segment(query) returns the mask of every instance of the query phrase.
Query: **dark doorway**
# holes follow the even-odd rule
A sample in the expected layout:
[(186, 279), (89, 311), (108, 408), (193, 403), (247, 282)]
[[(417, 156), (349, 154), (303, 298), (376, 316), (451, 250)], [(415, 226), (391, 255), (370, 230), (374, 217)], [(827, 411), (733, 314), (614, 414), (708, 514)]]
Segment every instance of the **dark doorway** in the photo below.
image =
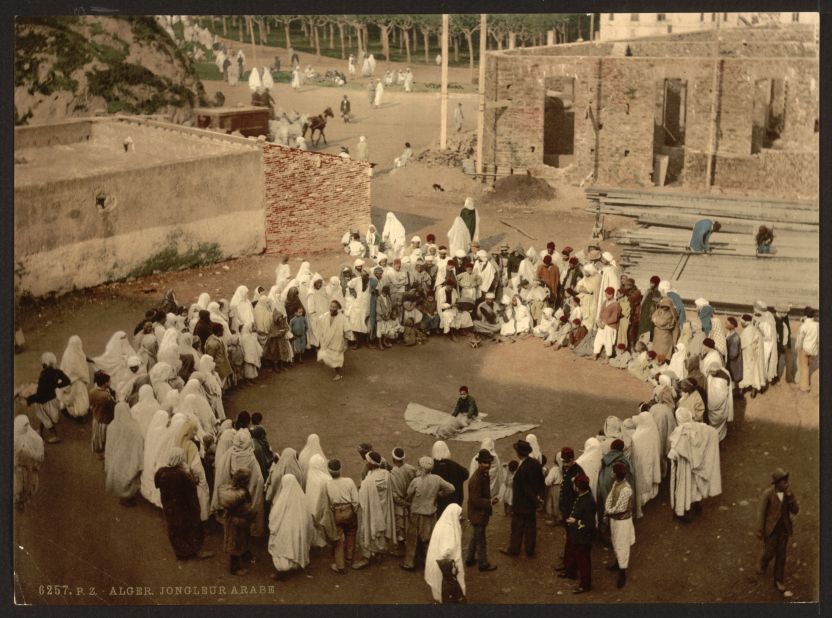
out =
[(763, 149), (776, 148), (784, 130), (785, 120), (786, 84), (785, 79), (762, 79), (755, 82), (752, 117), (752, 135), (751, 154), (757, 154)]
[(681, 79), (669, 78), (657, 81), (656, 111), (654, 117), (653, 151), (654, 157), (654, 183), (659, 186), (681, 180), (684, 166), (684, 153), (686, 128), (687, 82)]
[(546, 91), (544, 111), (544, 164), (558, 168), (567, 166), (572, 162), (574, 151), (574, 78), (550, 78), (546, 80)]

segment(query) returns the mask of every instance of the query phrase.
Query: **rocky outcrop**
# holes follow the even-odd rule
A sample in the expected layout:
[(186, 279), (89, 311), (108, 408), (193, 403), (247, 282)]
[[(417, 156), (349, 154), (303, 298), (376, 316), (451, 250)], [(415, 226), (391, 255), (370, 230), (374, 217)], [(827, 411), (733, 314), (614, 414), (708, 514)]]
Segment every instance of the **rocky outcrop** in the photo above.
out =
[(175, 123), (189, 119), (194, 107), (204, 103), (205, 92), (190, 59), (153, 17), (89, 16), (51, 16), (47, 17), (19, 17), (16, 23), (15, 64), (15, 125), (38, 124), (100, 113), (156, 114), (166, 116)]

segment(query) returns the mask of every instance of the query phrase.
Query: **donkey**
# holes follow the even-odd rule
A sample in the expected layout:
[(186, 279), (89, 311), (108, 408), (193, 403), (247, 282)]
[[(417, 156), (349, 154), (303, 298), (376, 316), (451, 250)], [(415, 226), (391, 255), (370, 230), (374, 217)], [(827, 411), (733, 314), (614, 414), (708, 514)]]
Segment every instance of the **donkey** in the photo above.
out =
[(307, 129), (311, 129), (310, 138), (310, 143), (314, 138), (315, 131), (319, 132), (317, 140), (313, 143), (317, 147), (321, 138), (324, 139), (325, 145), (327, 142), (324, 131), (327, 123), (326, 117), (334, 118), (334, 114), (331, 108), (327, 107), (320, 115), (310, 117), (303, 125), (302, 132), (303, 137), (305, 138)]

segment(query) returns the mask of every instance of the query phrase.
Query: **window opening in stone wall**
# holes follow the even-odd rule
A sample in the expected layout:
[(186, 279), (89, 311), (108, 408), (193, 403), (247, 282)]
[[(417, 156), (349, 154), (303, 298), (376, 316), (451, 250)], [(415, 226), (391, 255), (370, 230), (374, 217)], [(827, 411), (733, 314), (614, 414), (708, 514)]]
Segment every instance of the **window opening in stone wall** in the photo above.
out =
[(792, 15), (792, 22), (799, 22), (799, 13), (797, 12), (793, 12)]
[(565, 167), (572, 162), (574, 153), (574, 126), (575, 122), (574, 105), (574, 78), (565, 77), (547, 78), (545, 84), (546, 88), (544, 110), (544, 149), (543, 164), (558, 168)]
[(659, 79), (656, 85), (656, 109), (654, 117), (653, 153), (654, 157), (654, 183), (660, 186), (681, 180), (684, 164), (686, 128), (687, 80), (676, 78)]
[(614, 21), (614, 13), (609, 13), (608, 16), (608, 20), (610, 21)]
[(667, 33), (670, 34), (672, 33), (672, 25), (668, 25), (667, 28)]
[(666, 14), (662, 13), (657, 13), (657, 21), (660, 22), (666, 21)]
[(705, 13), (700, 13), (700, 22), (704, 22), (705, 18)]
[(631, 13), (630, 16), (630, 21), (634, 21), (635, 22), (639, 21), (639, 13)]
[(785, 126), (786, 102), (786, 94), (787, 88), (785, 79), (762, 79), (756, 81), (755, 85), (752, 116), (752, 133), (751, 154), (756, 154), (765, 149), (778, 148)]

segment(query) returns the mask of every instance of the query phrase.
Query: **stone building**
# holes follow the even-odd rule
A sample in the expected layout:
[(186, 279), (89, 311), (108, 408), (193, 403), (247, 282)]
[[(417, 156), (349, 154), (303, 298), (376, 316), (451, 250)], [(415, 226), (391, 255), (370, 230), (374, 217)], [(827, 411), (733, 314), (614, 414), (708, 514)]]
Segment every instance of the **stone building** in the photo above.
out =
[(818, 132), (819, 88), (816, 28), (799, 24), (786, 27), (735, 28), (640, 38), (629, 41), (585, 43), (490, 52), (487, 57), (484, 165), (497, 167), (497, 174), (527, 172), (553, 181), (637, 188), (662, 184), (698, 192), (730, 192), (781, 197), (818, 198)]
[(162, 122), (125, 117), (77, 119), (53, 124), (15, 128), (14, 152), (14, 260), (20, 291), (38, 296), (92, 286), (109, 281), (178, 268), (183, 265), (267, 252), (305, 255), (337, 248), (344, 230), (369, 224), (371, 164), (320, 153), (295, 150), (252, 138), (244, 138)]
[(600, 13), (598, 39), (602, 41), (622, 40), (650, 36), (657, 36), (665, 34), (675, 34), (721, 28), (730, 28), (781, 23), (819, 24), (819, 13), (803, 12), (747, 12), (743, 13), (733, 12), (702, 12), (700, 13)]

